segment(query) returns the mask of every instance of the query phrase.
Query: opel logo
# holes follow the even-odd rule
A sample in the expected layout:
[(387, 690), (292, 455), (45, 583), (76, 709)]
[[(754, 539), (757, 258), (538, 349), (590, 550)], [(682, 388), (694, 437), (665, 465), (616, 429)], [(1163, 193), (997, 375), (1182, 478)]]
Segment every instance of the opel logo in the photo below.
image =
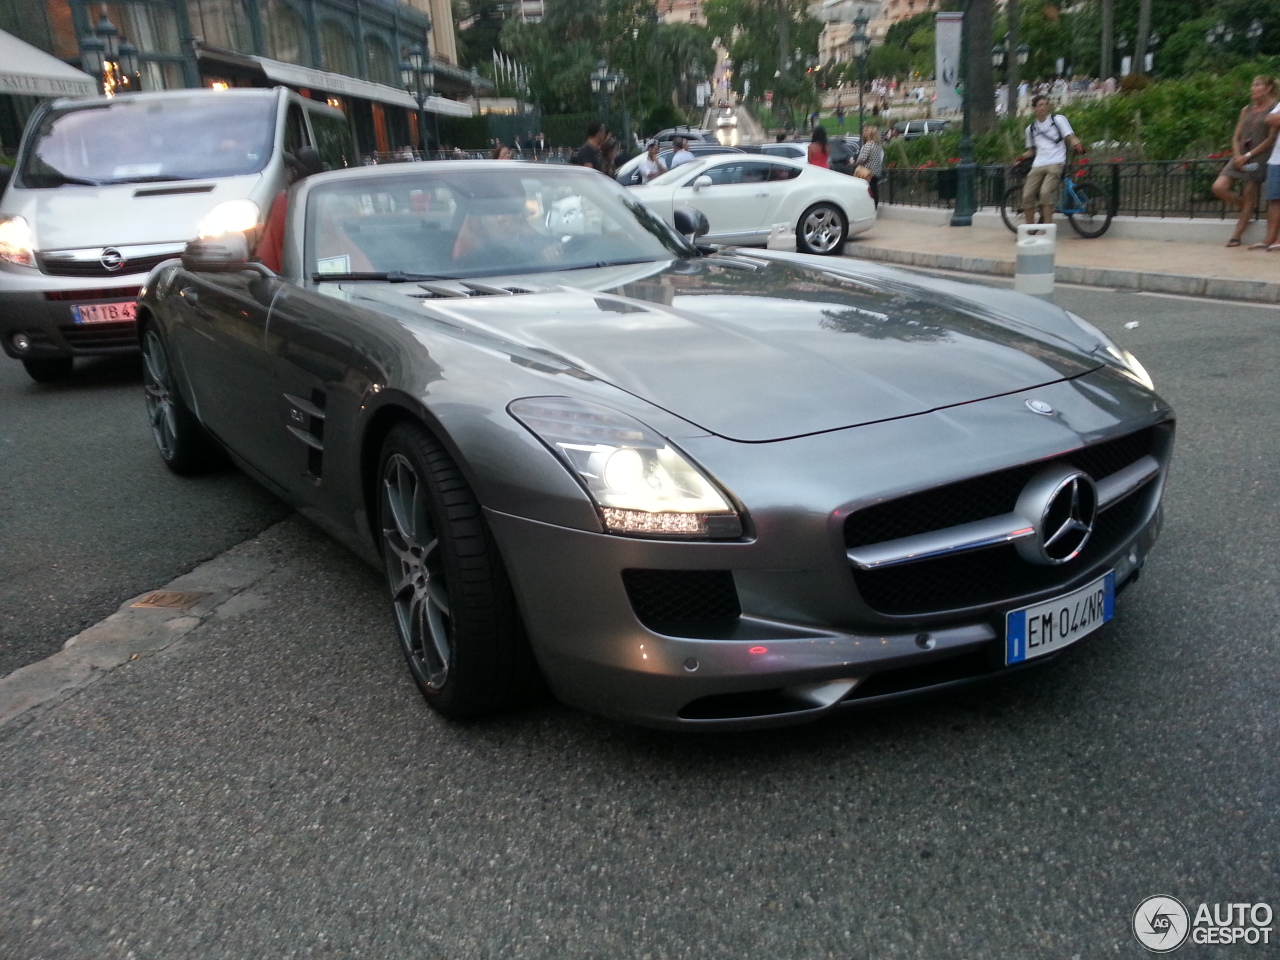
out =
[(100, 262), (103, 268), (110, 272), (116, 272), (123, 268), (126, 263), (126, 258), (122, 252), (115, 248), (104, 248), (100, 257)]
[(1017, 541), (1016, 546), (1023, 559), (1039, 565), (1055, 565), (1068, 562), (1079, 555), (1091, 535), (1096, 518), (1098, 498), (1095, 485), (1088, 475), (1070, 466), (1061, 465), (1046, 469), (1030, 480), (1017, 501), (1016, 512), (1030, 523), (1035, 535)]

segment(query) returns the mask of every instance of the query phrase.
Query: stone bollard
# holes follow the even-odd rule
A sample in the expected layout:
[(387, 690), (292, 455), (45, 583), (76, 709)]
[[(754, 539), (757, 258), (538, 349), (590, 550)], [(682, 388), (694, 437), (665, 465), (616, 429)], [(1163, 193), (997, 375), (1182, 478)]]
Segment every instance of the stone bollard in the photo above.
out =
[(777, 223), (772, 225), (767, 243), (767, 250), (787, 250), (793, 252), (797, 251), (797, 241), (794, 226), (787, 223)]
[(1022, 224), (1017, 227), (1015, 280), (1014, 287), (1016, 291), (1048, 299), (1052, 297), (1055, 277), (1054, 258), (1056, 246), (1056, 224)]

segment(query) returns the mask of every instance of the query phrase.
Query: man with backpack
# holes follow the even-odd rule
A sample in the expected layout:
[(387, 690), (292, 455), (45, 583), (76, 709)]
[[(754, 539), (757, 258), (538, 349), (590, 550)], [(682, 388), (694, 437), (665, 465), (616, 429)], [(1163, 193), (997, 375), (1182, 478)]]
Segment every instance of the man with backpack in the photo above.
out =
[(1085, 148), (1064, 116), (1052, 112), (1049, 97), (1038, 94), (1033, 100), (1035, 119), (1026, 127), (1025, 140), (1027, 150), (1019, 156), (1019, 161), (1031, 160), (1031, 167), (1024, 184), (1022, 196), (1022, 205), (1026, 222), (1031, 224), (1036, 222), (1036, 207), (1040, 206), (1041, 222), (1051, 224), (1066, 163), (1068, 146), (1082, 154)]

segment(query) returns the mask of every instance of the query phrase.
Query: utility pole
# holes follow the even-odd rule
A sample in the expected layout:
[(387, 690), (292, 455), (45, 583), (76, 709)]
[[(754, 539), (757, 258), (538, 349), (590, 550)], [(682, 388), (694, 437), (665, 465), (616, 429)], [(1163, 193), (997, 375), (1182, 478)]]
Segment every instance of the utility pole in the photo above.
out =
[(1101, 31), (1101, 47), (1100, 78), (1104, 80), (1112, 76), (1114, 69), (1113, 61), (1114, 53), (1114, 0), (1099, 0)]
[(1006, 43), (1007, 53), (1006, 81), (1008, 86), (1006, 93), (1006, 116), (1016, 117), (1018, 112), (1018, 90), (1020, 82), (1020, 64), (1017, 56), (1019, 20), (1018, 0), (1006, 0), (1006, 13), (1008, 30)]
[(1134, 64), (1134, 72), (1145, 73), (1146, 57), (1150, 34), (1152, 5), (1152, 0), (1141, 0), (1140, 4)]

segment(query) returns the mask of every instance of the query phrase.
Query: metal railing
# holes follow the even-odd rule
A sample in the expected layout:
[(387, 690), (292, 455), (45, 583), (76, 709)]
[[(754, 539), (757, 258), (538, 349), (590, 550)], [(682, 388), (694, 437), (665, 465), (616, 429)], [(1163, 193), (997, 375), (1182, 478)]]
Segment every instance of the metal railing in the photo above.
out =
[[(1211, 187), (1228, 158), (1178, 161), (1115, 161), (1072, 164), (1077, 176), (1097, 183), (1110, 191), (1115, 215), (1227, 220), (1235, 218), (1238, 214), (1212, 195)], [(880, 191), (882, 203), (948, 208), (954, 207), (956, 176), (955, 166), (918, 168), (895, 167), (884, 170)], [(1007, 186), (1018, 182), (1008, 165), (980, 166), (976, 172), (975, 191), (979, 207), (997, 208)], [(1264, 212), (1266, 203), (1259, 190), (1258, 210)]]

